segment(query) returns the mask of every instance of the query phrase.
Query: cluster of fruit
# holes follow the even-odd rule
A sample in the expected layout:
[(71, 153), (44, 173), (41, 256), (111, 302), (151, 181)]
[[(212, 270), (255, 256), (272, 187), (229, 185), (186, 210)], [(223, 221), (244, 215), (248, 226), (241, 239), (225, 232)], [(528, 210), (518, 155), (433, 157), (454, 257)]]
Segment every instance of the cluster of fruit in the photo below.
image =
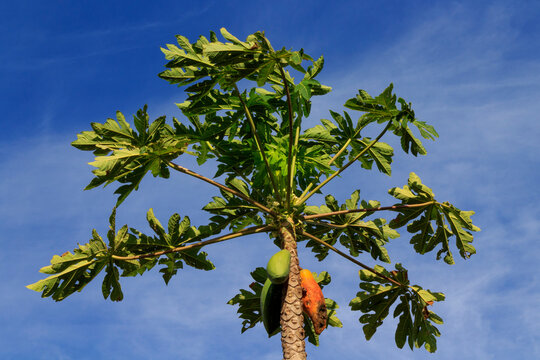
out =
[[(290, 262), (291, 256), (289, 250), (283, 249), (272, 256), (268, 262), (266, 270), (268, 275), (262, 290), (260, 299), (262, 319), (266, 330), (269, 336), (272, 336), (280, 331), (280, 314), (290, 269)], [(310, 271), (303, 268), (300, 272), (302, 292), (302, 304), (304, 313), (311, 319), (317, 336), (326, 328), (327, 320), (327, 311), (323, 294), (320, 287)]]

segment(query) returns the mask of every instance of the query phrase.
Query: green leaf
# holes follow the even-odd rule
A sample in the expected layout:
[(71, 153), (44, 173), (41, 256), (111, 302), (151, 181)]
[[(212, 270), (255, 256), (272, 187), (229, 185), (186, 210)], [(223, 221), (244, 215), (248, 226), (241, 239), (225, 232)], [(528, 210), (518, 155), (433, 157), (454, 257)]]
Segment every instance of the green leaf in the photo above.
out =
[(480, 229), (472, 224), (469, 215), (475, 212), (465, 212), (460, 210), (449, 204), (440, 207), (445, 216), (456, 239), (456, 245), (460, 252), (460, 255), (464, 258), (469, 258), (471, 255), (476, 253), (476, 249), (472, 246), (473, 238), (471, 231), (479, 231)]
[(325, 271), (322, 272), (318, 274), (314, 272), (312, 272), (314, 278), (321, 288), (321, 289), (326, 285), (328, 285), (331, 281), (331, 277), (329, 273)]
[[(207, 253), (201, 251), (201, 247), (193, 247), (185, 250), (180, 248), (184, 244), (192, 244), (204, 238), (220, 232), (224, 226), (211, 220), (209, 224), (197, 228), (190, 225), (190, 220), (187, 216), (180, 220), (181, 216), (175, 213), (168, 220), (168, 234), (155, 216), (151, 208), (147, 214), (149, 224), (157, 236), (151, 237), (131, 227), (128, 239), (122, 243), (122, 247), (115, 251), (115, 254), (125, 257), (136, 257), (142, 255), (136, 260), (116, 260), (116, 264), (124, 271), (121, 276), (135, 276), (153, 268), (156, 264), (165, 265), (160, 270), (166, 283), (177, 273), (179, 269), (184, 269), (184, 264), (201, 270), (211, 270), (215, 268), (213, 264), (207, 257)], [(148, 256), (156, 253), (161, 253), (162, 258), (155, 259), (161, 255)]]
[(260, 297), (262, 289), (267, 277), (266, 269), (262, 267), (257, 267), (251, 274), (254, 281), (249, 286), (250, 290), (241, 289), (239, 294), (236, 295), (226, 303), (233, 305), (239, 305), (237, 312), (242, 320), (242, 327), (241, 331), (242, 333), (249, 329), (254, 327), (257, 323), (262, 322), (262, 316), (260, 308)]
[(364, 90), (360, 90), (355, 98), (349, 99), (344, 106), (350, 109), (369, 113), (375, 116), (374, 121), (386, 120), (395, 116), (399, 113), (396, 108), (395, 104), (396, 100), (396, 96), (392, 94), (393, 84), (390, 84), (378, 97), (373, 98)]
[(223, 27), (220, 30), (222, 36), (226, 39), (238, 45), (245, 45), (245, 43), (241, 41), (231, 34)]
[(275, 69), (275, 65), (276, 65), (274, 61), (269, 61), (262, 66), (261, 67), (258, 73), (257, 81), (257, 85), (261, 87), (265, 84), (266, 84), (267, 80), (271, 73), (273, 73)]
[[(373, 163), (375, 163), (379, 171), (389, 176), (391, 175), (391, 168), (392, 158), (394, 154), (393, 149), (390, 145), (379, 141), (370, 147), (358, 160), (362, 163), (362, 167), (369, 170), (372, 168)], [(364, 138), (362, 139), (357, 139), (351, 143), (353, 150), (350, 154), (351, 159), (356, 157), (356, 155), (365, 150), (373, 141), (369, 138)]]
[(401, 298), (402, 302), (396, 306), (394, 313), (394, 317), (400, 315), (398, 324), (396, 329), (395, 336), (395, 341), (398, 348), (403, 348), (403, 347), (407, 341), (407, 339), (412, 331), (413, 325), (413, 319), (410, 312), (409, 304), (407, 300), (407, 295), (403, 295)]
[(196, 54), (191, 44), (187, 38), (183, 36), (179, 35), (177, 35), (176, 38), (178, 43), (187, 53), (192, 54)]
[(356, 298), (352, 299), (350, 306), (353, 311), (360, 311), (364, 314), (359, 319), (363, 325), (364, 335), (369, 340), (375, 333), (378, 327), (382, 325), (390, 310), (393, 306), (393, 318), (400, 316), (395, 335), (395, 342), (400, 349), (408, 342), (411, 348), (423, 346), (430, 352), (434, 352), (436, 348), (436, 337), (440, 335), (439, 330), (431, 323), (441, 324), (443, 320), (427, 308), (435, 302), (444, 300), (444, 294), (425, 290), (416, 285), (408, 286), (407, 271), (401, 264), (396, 264), (396, 269), (390, 272), (380, 266), (375, 266), (374, 270), (388, 278), (392, 278), (403, 285), (399, 286), (382, 277), (367, 270), (360, 270), (360, 287), (363, 291), (359, 292)]
[[(360, 89), (358, 95), (354, 98), (350, 99), (345, 103), (345, 107), (366, 113), (361, 118), (362, 127), (372, 122), (377, 122), (379, 123), (388, 122), (390, 131), (400, 138), (401, 147), (406, 153), (410, 153), (417, 157), (418, 154), (425, 155), (426, 151), (420, 140), (414, 135), (409, 126), (409, 124), (415, 125), (423, 138), (434, 140), (438, 135), (434, 127), (416, 119), (410, 103), (408, 104), (404, 99), (400, 98), (393, 94), (393, 84), (390, 84), (380, 95), (374, 98), (369, 95), (366, 91)], [(396, 100), (400, 105), (400, 109), (397, 108)]]
[(96, 168), (93, 172), (95, 176), (85, 190), (91, 189), (101, 185), (107, 185), (117, 181), (124, 184), (116, 189), (115, 193), (119, 195), (116, 206), (120, 205), (131, 192), (137, 189), (144, 176), (150, 171), (156, 176), (167, 178), (169, 174), (166, 163), (184, 152), (186, 145), (185, 139), (175, 137), (170, 127), (165, 122), (165, 117), (160, 117), (149, 124), (146, 106), (137, 112), (135, 119), (135, 126), (140, 133), (135, 132), (125, 120), (124, 116), (118, 111), (116, 120), (108, 119), (104, 124), (92, 123), (93, 132), (82, 132), (72, 144), (76, 148), (86, 151), (93, 151), (96, 156), (95, 161), (88, 163)]
[[(168, 225), (168, 231), (170, 242), (172, 245), (176, 246), (178, 243), (179, 238), (183, 231), (182, 230), (186, 225), (180, 227), (180, 220), (181, 218), (179, 214), (175, 213), (169, 218)], [(183, 224), (187, 219), (187, 226), (189, 226), (189, 218), (185, 217), (183, 221)]]
[(311, 96), (311, 91), (309, 85), (303, 81), (298, 84), (295, 87), (294, 91), (299, 93), (298, 94), (304, 99), (307, 100), (309, 100)]
[[(223, 197), (213, 197), (213, 201), (204, 206), (203, 210), (219, 216), (219, 226), (222, 229), (228, 226), (231, 229), (236, 231), (251, 225), (262, 225), (262, 220), (258, 212), (258, 208), (244, 200), (224, 192), (222, 192)], [(246, 184), (239, 180), (234, 182), (238, 188), (237, 190), (242, 192), (247, 190)], [(216, 221), (218, 217), (215, 217)]]
[(150, 208), (147, 213), (147, 220), (149, 224), (152, 229), (160, 238), (164, 242), (165, 242), (170, 245), (169, 237), (166, 232), (165, 230), (159, 221), (155, 216), (152, 208)]
[(330, 113), (333, 119), (336, 123), (340, 131), (340, 135), (347, 139), (354, 139), (358, 133), (355, 128), (349, 115), (345, 111), (344, 116), (331, 110), (330, 109)]
[(117, 268), (111, 263), (109, 263), (106, 268), (106, 274), (102, 286), (102, 290), (104, 298), (106, 299), (110, 296), (111, 301), (123, 301), (123, 295), (120, 284), (119, 279), (119, 273)]
[[(204, 49), (206, 55), (215, 62), (221, 65), (226, 65), (237, 62), (234, 58), (230, 57), (233, 53), (245, 53), (250, 52), (244, 46), (237, 44), (215, 42), (207, 45)], [(231, 62), (225, 62), (224, 59), (225, 52), (229, 57), (228, 60)]]
[(305, 335), (308, 341), (312, 344), (316, 346), (319, 346), (320, 342), (319, 341), (319, 335), (316, 334), (314, 326), (311, 320), (307, 314), (303, 312), (304, 322), (304, 329)]
[(38, 292), (42, 292), (42, 297), (47, 297), (51, 296), (54, 301), (61, 301), (76, 291), (81, 291), (89, 282), (95, 278), (107, 263), (107, 246), (99, 236), (96, 240), (97, 233), (87, 244), (81, 245), (72, 252), (66, 252), (61, 256), (55, 255), (51, 260), (51, 265), (42, 268), (39, 272), (52, 275), (35, 283), (28, 285), (27, 288)]
[(417, 139), (409, 128), (405, 128), (401, 133), (401, 145), (403, 150), (407, 153), (411, 152), (414, 156), (421, 155), (426, 155), (427, 153), (425, 149), (419, 139)]
[(438, 134), (433, 126), (429, 125), (422, 121), (418, 121), (416, 120), (412, 122), (419, 130), (422, 137), (426, 139), (435, 140), (438, 136)]
[(301, 138), (304, 139), (324, 142), (333, 143), (338, 143), (338, 140), (334, 137), (329, 129), (322, 125), (316, 125), (315, 127), (307, 129), (305, 131)]
[(207, 271), (215, 269), (215, 267), (211, 261), (207, 259), (208, 253), (200, 251), (200, 248), (191, 248), (193, 249), (186, 250), (181, 252), (181, 257), (185, 262), (188, 265), (197, 269), (201, 270), (205, 270)]
[[(107, 234), (107, 237), (109, 241), (109, 246), (114, 249), (116, 248), (115, 239), (116, 241), (115, 231), (116, 233), (116, 205), (112, 210), (111, 214), (109, 217), (109, 230)], [(93, 233), (93, 238), (98, 240), (99, 236), (95, 230), (94, 229)]]
[[(364, 334), (367, 340), (371, 338), (388, 314), (391, 307), (399, 296), (408, 290), (406, 286), (397, 286), (385, 279), (374, 274), (367, 270), (361, 270), (359, 273), (361, 281), (360, 286), (363, 291), (357, 293), (357, 297), (351, 300), (349, 305), (353, 311), (360, 311), (364, 314), (359, 319), (362, 324), (364, 324), (363, 328)], [(380, 266), (376, 266), (374, 270), (388, 277), (392, 277), (390, 273)], [(372, 283), (377, 282), (381, 284)]]
[(401, 292), (399, 288), (387, 287), (382, 287), (378, 286), (375, 295), (369, 296), (363, 296), (359, 295), (356, 302), (351, 301), (351, 306), (352, 310), (360, 310), (366, 314), (360, 318), (360, 322), (364, 324), (363, 329), (366, 340), (369, 340), (375, 333), (378, 327), (381, 325), (388, 314), (391, 307)]
[(193, 98), (197, 101), (192, 100), (188, 100), (182, 103), (176, 104), (181, 111), (187, 116), (194, 115), (202, 115), (213, 114), (221, 110), (227, 110), (238, 109), (240, 105), (240, 102), (237, 98), (233, 97), (229, 94), (223, 93), (216, 89), (212, 89), (203, 96), (195, 97)]
[(191, 248), (186, 250), (165, 254), (165, 256), (160, 259), (158, 263), (165, 266), (160, 269), (160, 271), (163, 275), (163, 279), (167, 285), (173, 276), (177, 274), (178, 269), (183, 269), (185, 264), (200, 270), (204, 270), (208, 271), (216, 268), (211, 261), (207, 259), (207, 252), (202, 252), (200, 248)]
[(247, 197), (250, 197), (249, 185), (240, 179), (238, 178), (233, 178), (227, 181), (227, 185), (238, 191)]
[[(349, 250), (350, 255), (356, 257), (365, 252), (369, 252), (374, 259), (386, 262), (391, 262), (385, 246), (390, 240), (399, 237), (399, 233), (392, 229), (386, 223), (386, 219), (376, 219), (369, 221), (363, 221), (364, 218), (372, 214), (373, 211), (363, 211), (341, 215), (326, 216), (324, 221), (310, 221), (307, 225), (306, 231), (314, 235), (323, 234), (321, 239), (331, 245), (334, 245), (337, 241)], [(360, 201), (360, 191), (357, 189), (345, 203), (341, 205), (331, 196), (326, 196), (326, 206), (320, 208), (309, 206), (305, 208), (305, 214), (318, 214), (327, 213), (335, 211), (356, 210), (366, 210), (379, 207), (380, 203), (373, 201)], [(316, 257), (320, 260), (324, 259), (328, 253), (328, 248), (312, 240), (308, 240), (307, 246), (312, 247), (312, 251), (316, 253)]]
[(322, 70), (324, 65), (324, 59), (322, 55), (321, 57), (310, 66), (308, 68), (304, 76), (304, 79), (312, 79), (316, 77)]
[[(440, 247), (437, 253), (437, 260), (444, 256), (444, 261), (449, 264), (454, 264), (454, 259), (450, 247), (449, 239), (454, 236), (456, 240), (456, 245), (462, 257), (466, 259), (476, 252), (472, 244), (473, 240), (472, 232), (481, 230), (473, 224), (470, 217), (474, 212), (461, 210), (446, 202), (442, 203), (436, 201), (432, 190), (421, 182), (420, 178), (415, 174), (411, 172), (407, 187), (390, 189), (389, 193), (403, 202), (400, 204), (396, 204), (399, 215), (390, 222), (390, 226), (395, 229), (407, 225), (407, 231), (413, 234), (410, 241), (417, 253), (424, 254)], [(403, 205), (410, 205), (410, 208)]]
[[(436, 337), (440, 336), (440, 331), (432, 324), (443, 324), (442, 319), (427, 308), (435, 301), (440, 301), (444, 300), (444, 295), (440, 293), (433, 293), (428, 290), (423, 290), (418, 286), (412, 286), (416, 291), (405, 294), (400, 297), (401, 303), (395, 308), (394, 317), (399, 317), (399, 322), (396, 330), (395, 337), (396, 345), (401, 349), (407, 341), (411, 349), (424, 345), (425, 349), (431, 352), (436, 352)], [(424, 299), (431, 299), (427, 304)]]
[(339, 307), (337, 303), (333, 300), (328, 298), (325, 298), (325, 302), (327, 310), (327, 321), (329, 326), (342, 328), (343, 326), (342, 322), (338, 319), (336, 315), (336, 311)]
[(177, 274), (177, 270), (183, 268), (183, 261), (177, 260), (178, 256), (174, 253), (170, 253), (166, 254), (164, 258), (159, 259), (158, 264), (166, 265), (159, 270), (160, 274), (161, 272), (165, 283), (167, 285), (172, 277)]

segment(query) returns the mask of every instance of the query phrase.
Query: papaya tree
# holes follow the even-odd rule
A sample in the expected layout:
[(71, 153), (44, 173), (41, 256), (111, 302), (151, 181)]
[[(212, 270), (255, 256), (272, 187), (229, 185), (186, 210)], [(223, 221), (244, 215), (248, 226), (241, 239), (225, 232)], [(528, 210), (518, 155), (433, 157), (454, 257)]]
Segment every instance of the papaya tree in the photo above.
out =
[[(332, 251), (359, 266), (359, 290), (349, 304), (352, 311), (359, 311), (365, 337), (369, 340), (391, 311), (398, 320), (395, 338), (397, 347), (424, 347), (430, 352), (435, 351), (441, 318), (431, 310), (433, 303), (444, 300), (444, 295), (412, 284), (404, 267), (398, 262), (390, 269), (380, 265), (368, 266), (357, 259), (364, 254), (379, 262), (391, 264), (385, 245), (403, 228), (411, 235), (410, 242), (417, 253), (436, 252), (436, 258), (453, 265), (455, 248), (463, 259), (475, 253), (472, 233), (479, 230), (471, 221), (472, 211), (463, 211), (448, 202), (436, 199), (432, 190), (411, 172), (406, 185), (388, 190), (394, 202), (383, 207), (379, 201), (361, 199), (358, 189), (341, 205), (332, 194), (323, 194), (324, 187), (354, 164), (390, 176), (394, 149), (382, 139), (397, 136), (402, 151), (414, 156), (427, 154), (420, 138), (433, 140), (439, 136), (433, 126), (417, 119), (410, 103), (394, 94), (392, 83), (375, 97), (362, 90), (344, 104), (346, 111), (329, 111), (329, 117), (313, 127), (302, 126), (310, 115), (312, 98), (329, 93), (332, 89), (316, 80), (323, 67), (323, 57), (314, 59), (302, 50), (275, 50), (262, 32), (252, 34), (242, 41), (221, 28), (221, 40), (214, 32), (191, 43), (185, 36), (176, 36), (178, 45), (168, 45), (162, 50), (168, 63), (158, 77), (186, 89), (187, 99), (178, 105), (184, 118), (167, 121), (165, 116), (150, 121), (146, 106), (136, 112), (130, 124), (120, 112), (103, 123), (91, 123), (91, 131), (82, 131), (71, 145), (95, 155), (93, 178), (86, 189), (118, 183), (116, 203), (109, 218), (110, 229), (105, 239), (94, 230), (89, 241), (70, 252), (52, 256), (51, 264), (39, 270), (48, 276), (27, 287), (59, 301), (82, 289), (103, 271), (102, 290), (105, 300), (122, 301), (121, 277), (141, 275), (157, 266), (166, 284), (184, 265), (207, 271), (215, 268), (203, 247), (253, 234), (266, 233), (277, 247), (276, 252), (286, 250), (285, 255), (270, 266), (282, 273), (274, 306), (264, 306), (268, 291), (265, 287), (271, 271), (262, 266), (252, 271), (253, 282), (230, 300), (230, 304), (237, 306), (243, 332), (264, 321), (271, 336), (280, 332), (284, 359), (306, 359), (305, 338), (318, 345), (320, 332), (327, 326), (341, 327), (334, 300), (309, 293), (330, 283), (330, 275), (324, 271), (317, 274), (301, 268), (302, 260), (298, 258), (297, 247), (302, 241), (320, 262)], [(174, 213), (163, 227), (150, 208), (147, 218), (152, 235), (125, 225), (117, 228), (115, 218), (125, 199), (136, 189), (149, 172), (155, 177), (170, 178), (171, 170), (195, 178), (219, 191), (203, 208), (209, 215), (207, 223), (195, 227), (188, 217)], [(216, 166), (215, 177), (209, 178), (181, 165), (184, 156), (194, 156), (200, 166), (211, 159)], [(313, 203), (314, 194), (324, 195), (324, 204)], [(377, 214), (390, 214), (389, 221)], [(365, 136), (367, 128), (375, 137)]]

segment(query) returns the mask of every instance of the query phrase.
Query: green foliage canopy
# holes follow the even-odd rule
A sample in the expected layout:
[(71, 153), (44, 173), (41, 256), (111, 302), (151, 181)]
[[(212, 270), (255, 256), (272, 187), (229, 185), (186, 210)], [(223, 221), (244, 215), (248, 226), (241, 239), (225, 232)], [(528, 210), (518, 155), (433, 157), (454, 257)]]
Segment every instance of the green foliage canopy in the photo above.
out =
[[(351, 310), (362, 312), (360, 319), (366, 339), (370, 339), (393, 308), (398, 322), (395, 338), (397, 346), (424, 347), (431, 352), (436, 351), (436, 337), (441, 334), (434, 324), (442, 324), (442, 319), (427, 307), (445, 299), (444, 295), (409, 283), (407, 271), (399, 262), (391, 272), (379, 265), (372, 268), (356, 260), (365, 252), (375, 261), (391, 263), (385, 244), (399, 236), (397, 229), (405, 227), (412, 236), (410, 242), (416, 252), (423, 254), (437, 250), (435, 257), (453, 265), (452, 238), (461, 257), (468, 258), (475, 253), (472, 233), (479, 230), (471, 221), (472, 211), (463, 211), (448, 202), (440, 202), (416, 174), (411, 173), (407, 185), (388, 190), (398, 203), (383, 207), (379, 201), (361, 199), (358, 189), (342, 205), (330, 194), (326, 194), (324, 204), (307, 204), (310, 198), (354, 163), (369, 171), (374, 168), (389, 177), (395, 149), (380, 140), (387, 135), (397, 136), (404, 152), (414, 156), (427, 154), (421, 139), (433, 140), (439, 136), (432, 126), (416, 119), (412, 105), (394, 94), (392, 83), (374, 98), (363, 90), (343, 104), (350, 112), (329, 111), (329, 118), (310, 128), (302, 129), (302, 120), (310, 115), (312, 97), (326, 94), (332, 89), (315, 79), (324, 67), (324, 57), (314, 59), (302, 50), (274, 50), (262, 31), (252, 34), (242, 41), (221, 28), (222, 42), (213, 31), (208, 38), (201, 36), (193, 43), (183, 36), (176, 36), (177, 45), (169, 44), (162, 50), (168, 62), (159, 77), (186, 89), (187, 100), (177, 104), (185, 119), (168, 122), (164, 116), (150, 121), (146, 106), (136, 112), (131, 125), (119, 111), (114, 119), (91, 124), (92, 130), (80, 133), (72, 145), (81, 150), (94, 152), (94, 177), (86, 189), (118, 183), (116, 204), (109, 219), (108, 245), (94, 229), (90, 241), (71, 252), (53, 256), (50, 264), (39, 271), (49, 276), (27, 287), (59, 301), (82, 289), (104, 269), (102, 291), (105, 299), (123, 300), (120, 277), (141, 275), (158, 265), (166, 284), (185, 266), (207, 271), (215, 268), (202, 247), (246, 235), (265, 232), (272, 238), (282, 222), (287, 221), (295, 232), (297, 242), (304, 241), (318, 260), (323, 261), (331, 250), (360, 266), (360, 290), (350, 303)], [(188, 216), (173, 214), (164, 227), (150, 209), (147, 214), (151, 235), (125, 225), (117, 229), (115, 218), (117, 209), (149, 173), (156, 177), (169, 178), (171, 169), (218, 187), (221, 192), (202, 207), (211, 216), (206, 224), (193, 226)], [(261, 322), (259, 298), (266, 274), (262, 267), (251, 272), (254, 282), (230, 300), (228, 304), (237, 305), (243, 332)], [(176, 163), (183, 156), (195, 156), (199, 166), (213, 158), (217, 165), (214, 179), (210, 179)], [(327, 297), (326, 302), (330, 327), (343, 326), (336, 316), (337, 303)], [(307, 316), (304, 326), (309, 342), (320, 343)], [(326, 271), (314, 275), (321, 287), (330, 283), (330, 276)], [(397, 213), (391, 221), (373, 216), (381, 211)], [(366, 127), (380, 129), (375, 138), (364, 135)]]

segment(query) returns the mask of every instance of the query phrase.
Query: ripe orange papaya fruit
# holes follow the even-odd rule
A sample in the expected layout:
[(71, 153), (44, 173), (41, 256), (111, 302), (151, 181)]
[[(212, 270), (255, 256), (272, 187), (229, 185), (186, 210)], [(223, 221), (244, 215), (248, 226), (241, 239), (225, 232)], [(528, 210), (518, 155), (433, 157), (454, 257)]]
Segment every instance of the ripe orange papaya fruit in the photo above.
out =
[(325, 299), (321, 289), (310, 271), (306, 269), (302, 269), (300, 272), (302, 292), (302, 300), (303, 310), (310, 318), (313, 324), (317, 335), (321, 334), (326, 327), (327, 323), (327, 311), (325, 303)]

